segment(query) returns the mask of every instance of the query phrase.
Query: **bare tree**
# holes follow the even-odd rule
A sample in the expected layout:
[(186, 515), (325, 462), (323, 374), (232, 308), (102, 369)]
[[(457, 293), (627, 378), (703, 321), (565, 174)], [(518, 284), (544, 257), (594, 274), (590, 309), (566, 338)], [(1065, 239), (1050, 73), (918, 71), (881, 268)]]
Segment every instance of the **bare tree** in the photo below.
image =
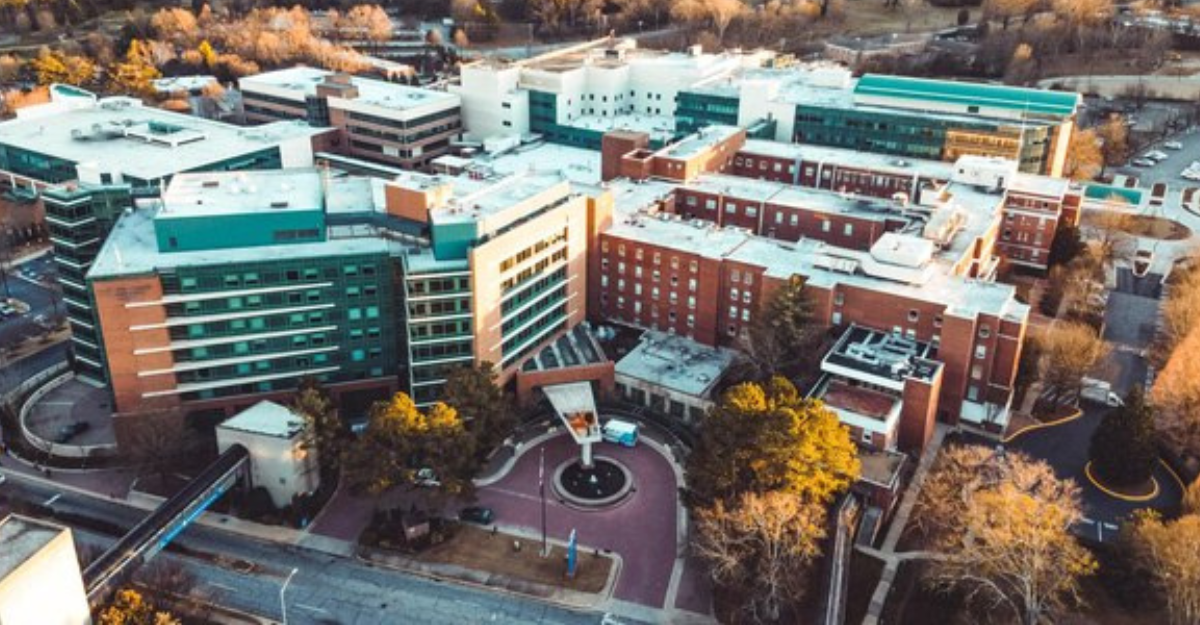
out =
[(1079, 601), (1079, 579), (1096, 571), (1096, 564), (1089, 552), (1078, 543), (1068, 529), (1082, 518), (1079, 488), (1072, 480), (1060, 480), (1048, 465), (1014, 452), (997, 452), (983, 446), (959, 446), (946, 449), (927, 478), (913, 520), (930, 535), (933, 554), (923, 554), (933, 560), (933, 570), (927, 581), (936, 588), (964, 591), (967, 601), (983, 605), (993, 612), (1004, 610), (1023, 625), (1042, 623)]
[(1166, 598), (1171, 625), (1195, 625), (1200, 622), (1200, 514), (1187, 514), (1174, 521), (1166, 522), (1156, 513), (1142, 512), (1137, 518), (1134, 527), (1134, 543), (1136, 552)]
[(819, 541), (825, 536), (825, 510), (823, 505), (804, 501), (794, 495), (778, 491), (763, 494), (749, 493), (742, 496), (736, 508), (728, 509), (719, 501), (712, 508), (697, 510), (697, 552), (710, 566), (714, 581), (738, 593), (744, 611), (754, 622), (775, 621), (789, 607), (799, 602), (805, 591), (806, 570), (820, 553)]
[(1054, 394), (1055, 399), (1069, 398), (1077, 400), (1082, 386), (1082, 378), (1093, 370), (1096, 366), (1109, 352), (1109, 347), (1092, 327), (1081, 323), (1059, 322), (1041, 338), (1042, 358), (1039, 366), (1042, 381)]

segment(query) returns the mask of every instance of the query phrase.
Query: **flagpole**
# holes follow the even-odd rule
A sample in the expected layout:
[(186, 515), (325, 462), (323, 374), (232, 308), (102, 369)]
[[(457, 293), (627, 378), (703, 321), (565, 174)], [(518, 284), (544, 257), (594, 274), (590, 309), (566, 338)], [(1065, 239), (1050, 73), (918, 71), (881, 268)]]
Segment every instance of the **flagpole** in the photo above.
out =
[(547, 557), (549, 554), (548, 549), (547, 526), (547, 513), (545, 491), (545, 482), (544, 478), (545, 468), (545, 448), (542, 446), (541, 451), (539, 469), (539, 493), (541, 504), (542, 549), (541, 557)]

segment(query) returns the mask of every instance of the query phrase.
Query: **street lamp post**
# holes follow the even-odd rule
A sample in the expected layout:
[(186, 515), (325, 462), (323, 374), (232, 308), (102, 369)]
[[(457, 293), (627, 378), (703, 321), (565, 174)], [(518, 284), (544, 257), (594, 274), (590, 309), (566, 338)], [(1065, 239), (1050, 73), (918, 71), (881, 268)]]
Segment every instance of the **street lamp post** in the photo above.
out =
[(545, 469), (545, 447), (543, 446), (541, 450), (539, 469), (539, 492), (541, 503), (542, 548), (541, 557), (546, 557), (549, 555), (547, 533), (547, 513), (545, 491), (545, 481), (544, 477)]
[(293, 568), (285, 580), (280, 590), (281, 616), (281, 621), (282, 625), (287, 625), (287, 616), (285, 596), (286, 590), (293, 578), (298, 572), (299, 568)]

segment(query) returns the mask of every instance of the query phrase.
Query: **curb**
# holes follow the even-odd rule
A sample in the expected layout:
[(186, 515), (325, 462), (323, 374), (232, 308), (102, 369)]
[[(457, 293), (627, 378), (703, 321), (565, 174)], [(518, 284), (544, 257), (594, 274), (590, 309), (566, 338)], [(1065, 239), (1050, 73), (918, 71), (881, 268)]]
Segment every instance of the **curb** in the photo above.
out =
[(1102, 485), (1094, 476), (1091, 469), (1092, 463), (1090, 460), (1084, 467), (1085, 475), (1091, 484), (1103, 493), (1111, 497), (1122, 501), (1136, 503), (1142, 503), (1150, 501), (1158, 497), (1160, 493), (1160, 486), (1155, 478), (1151, 475), (1152, 491), (1147, 495), (1127, 495), (1110, 489)]
[[(600, 605), (611, 599), (620, 573), (623, 568), (623, 559), (616, 553), (606, 554), (613, 562), (605, 589), (600, 593), (595, 593), (596, 600), (590, 606), (556, 600), (551, 597), (540, 596), (521, 592), (502, 587), (489, 585), (414, 567), (396, 565), (389, 562), (380, 561), (364, 556), (361, 550), (356, 550), (352, 558), (369, 566), (379, 567), (439, 582), (450, 583), (490, 593), (533, 601), (583, 614), (599, 613)], [(561, 546), (561, 541), (551, 541)], [(537, 585), (548, 587), (542, 584)]]
[(1052, 421), (1028, 425), (1012, 433), (1005, 437), (1001, 438), (1001, 442), (1007, 444), (1021, 436), (1029, 432), (1053, 427), (1067, 423), (1078, 419), (1083, 416), (1083, 412), (1080, 408), (1075, 408), (1074, 414), (1069, 415)]

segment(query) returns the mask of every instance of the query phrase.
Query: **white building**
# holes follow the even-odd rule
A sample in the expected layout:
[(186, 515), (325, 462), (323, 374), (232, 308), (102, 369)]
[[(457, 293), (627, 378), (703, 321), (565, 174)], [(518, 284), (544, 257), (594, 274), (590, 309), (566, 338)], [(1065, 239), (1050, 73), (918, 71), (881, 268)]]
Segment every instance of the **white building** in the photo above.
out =
[(251, 458), (251, 487), (265, 487), (276, 507), (282, 507), (291, 504), (295, 496), (313, 493), (318, 488), (320, 480), (316, 450), (303, 447), (304, 419), (285, 407), (270, 401), (262, 401), (219, 425), (216, 429), (218, 447), (221, 454), (234, 444), (241, 444), (248, 450)]
[[(703, 54), (697, 46), (684, 53), (638, 49), (633, 39), (615, 40), (605, 39), (511, 64), (486, 61), (464, 67), (460, 83), (448, 88), (461, 96), (467, 138), (480, 142), (497, 135), (555, 134), (548, 126), (579, 128), (583, 133), (619, 129), (647, 131), (662, 142), (674, 138), (676, 97), (679, 91), (728, 75), (743, 67), (758, 67), (774, 55), (770, 52)], [(560, 142), (582, 144), (582, 140), (550, 136)]]
[(71, 531), (67, 528), (17, 515), (11, 515), (0, 521), (0, 622), (4, 625), (86, 625), (92, 623), (88, 603)]

